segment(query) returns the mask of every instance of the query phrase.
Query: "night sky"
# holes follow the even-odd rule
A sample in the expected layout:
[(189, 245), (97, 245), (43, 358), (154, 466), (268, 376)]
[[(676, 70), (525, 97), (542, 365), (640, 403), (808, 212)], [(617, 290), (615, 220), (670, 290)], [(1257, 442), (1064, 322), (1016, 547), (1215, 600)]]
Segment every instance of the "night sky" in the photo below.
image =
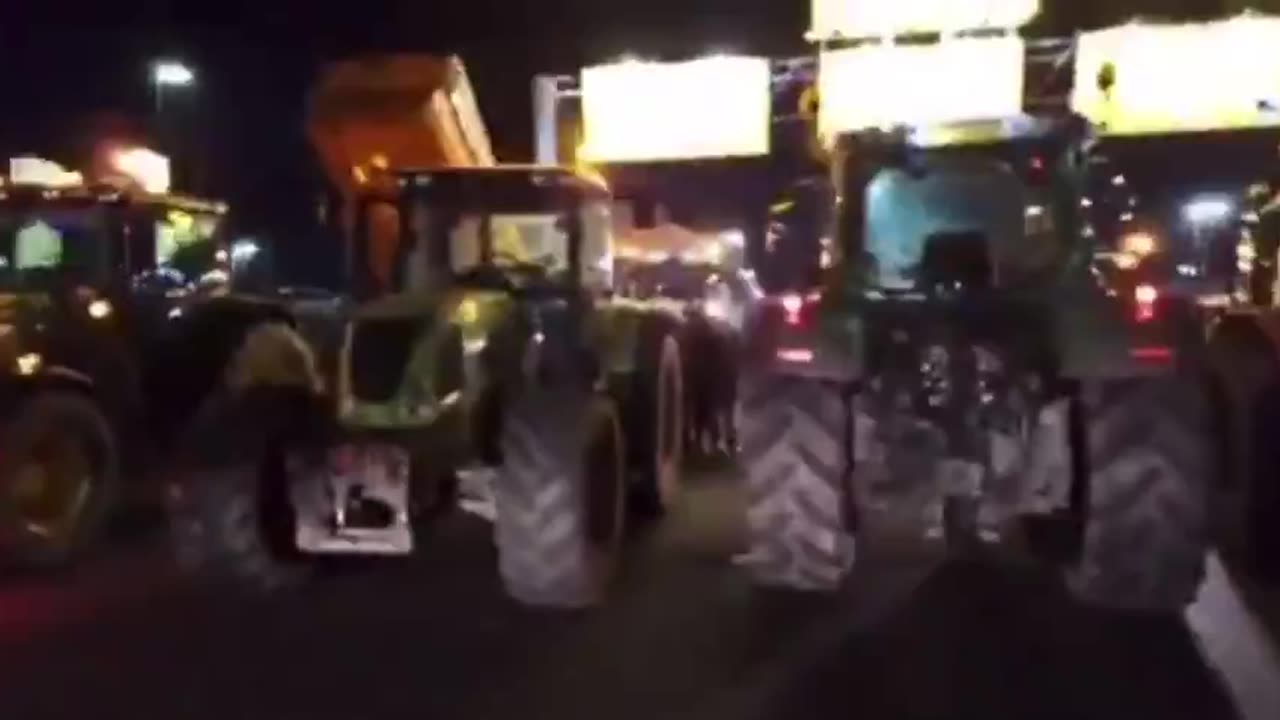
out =
[[(72, 164), (81, 163), (96, 137), (146, 130), (153, 104), (147, 84), (147, 62), (160, 55), (179, 57), (198, 68), (199, 88), (183, 97), (166, 96), (167, 117), (181, 120), (183, 150), (200, 149), (199, 188), (230, 200), (248, 224), (279, 233), (304, 233), (321, 183), (302, 133), (302, 100), (314, 69), (324, 60), (371, 50), (454, 51), (465, 57), (500, 158), (526, 160), (531, 144), (530, 76), (537, 71), (573, 72), (579, 66), (633, 52), (649, 57), (686, 57), (712, 50), (786, 55), (803, 53), (809, 10), (808, 0), (536, 0), (424, 0), (333, 2), (262, 0), (258, 2), (211, 2), (5, 0), (0, 14), (0, 153), (38, 152)], [(1043, 32), (1115, 22), (1136, 14), (1171, 16), (1211, 15), (1239, 3), (1228, 0), (1061, 0), (1048, 3)]]

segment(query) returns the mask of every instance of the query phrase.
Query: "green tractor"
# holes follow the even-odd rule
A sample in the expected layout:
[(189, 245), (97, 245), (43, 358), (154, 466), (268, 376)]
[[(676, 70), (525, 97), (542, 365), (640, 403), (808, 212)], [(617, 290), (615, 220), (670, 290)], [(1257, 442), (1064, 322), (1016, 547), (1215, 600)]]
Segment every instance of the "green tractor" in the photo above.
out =
[(871, 131), (841, 137), (834, 166), (840, 198), (836, 223), (838, 253), (818, 292), (780, 300), (750, 331), (743, 385), (742, 452), (749, 490), (750, 572), (759, 583), (814, 590), (835, 589), (854, 568), (861, 531), (883, 518), (908, 519), (922, 535), (955, 550), (1012, 544), (1061, 569), (1065, 584), (1079, 600), (1100, 606), (1145, 611), (1177, 610), (1195, 599), (1210, 543), (1210, 495), (1217, 468), (1204, 316), (1192, 301), (1164, 296), (1149, 286), (1117, 292), (1095, 268), (1094, 241), (1084, 222), (1091, 128), (1077, 117), (976, 124), (963, 130), (964, 142), (935, 146), (904, 133)]
[(186, 567), (264, 589), (293, 584), (313, 572), (318, 556), (407, 555), (422, 545), (438, 512), (456, 505), (458, 487), (490, 488), (501, 576), (510, 595), (529, 604), (575, 607), (601, 599), (619, 551), (628, 499), (659, 513), (674, 501), (681, 481), (683, 393), (677, 319), (647, 304), (613, 297), (610, 194), (604, 185), (565, 169), (514, 166), (403, 173), (392, 190), (370, 191), (359, 204), (349, 262), (355, 305), (328, 379), (301, 337), (285, 326), (262, 326), (264, 366), (275, 371), (253, 375), (209, 402), (189, 436), (173, 493), (174, 538)]

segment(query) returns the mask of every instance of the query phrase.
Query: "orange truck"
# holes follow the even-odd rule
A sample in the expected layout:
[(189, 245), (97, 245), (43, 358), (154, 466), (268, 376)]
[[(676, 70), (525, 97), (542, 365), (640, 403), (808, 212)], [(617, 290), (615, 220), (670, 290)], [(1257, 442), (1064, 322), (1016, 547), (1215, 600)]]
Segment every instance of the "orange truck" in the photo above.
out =
[[(489, 137), (463, 62), (458, 57), (411, 54), (388, 54), (362, 57), (333, 63), (323, 70), (308, 99), (307, 133), (327, 176), (341, 198), (341, 222), (347, 238), (352, 235), (358, 196), (375, 190), (394, 170), (492, 166), (496, 164)], [(371, 217), (369, 260), (375, 274), (388, 274), (397, 230), (394, 216), (390, 213)]]

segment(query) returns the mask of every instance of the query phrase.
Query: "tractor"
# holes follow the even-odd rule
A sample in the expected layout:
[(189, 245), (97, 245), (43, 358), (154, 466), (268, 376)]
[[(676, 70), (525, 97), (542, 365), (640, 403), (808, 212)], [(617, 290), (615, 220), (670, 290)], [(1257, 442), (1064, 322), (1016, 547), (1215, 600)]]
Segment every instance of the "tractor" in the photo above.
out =
[(562, 168), (499, 165), (396, 172), (386, 183), (372, 183), (356, 198), (349, 278), (355, 306), (346, 321), (332, 379), (322, 382), (305, 339), (285, 326), (266, 324), (257, 331), (279, 371), (229, 390), (206, 405), (174, 474), (173, 535), (183, 565), (204, 577), (260, 589), (285, 588), (315, 574), (319, 559), (335, 556), (404, 556), (421, 547), (438, 514), (455, 506), (459, 487), (491, 487), (500, 576), (511, 597), (532, 605), (581, 608), (603, 598), (618, 557), (629, 500), (656, 514), (670, 507), (678, 493), (681, 472), (683, 391), (678, 324), (652, 304), (612, 295), (611, 195), (601, 182)]
[(1093, 133), (1083, 118), (1069, 116), (969, 124), (954, 143), (935, 143), (910, 132), (865, 131), (843, 135), (836, 145), (837, 255), (817, 291), (790, 305), (778, 304), (751, 329), (742, 387), (744, 460), (749, 491), (750, 573), (760, 583), (816, 590), (837, 588), (855, 565), (859, 533), (880, 510), (900, 510), (910, 497), (922, 534), (951, 548), (970, 549), (1018, 541), (1034, 556), (1061, 568), (1065, 583), (1078, 599), (1100, 606), (1157, 611), (1181, 608), (1196, 597), (1210, 544), (1210, 494), (1217, 456), (1210, 398), (1213, 385), (1202, 316), (1192, 300), (1142, 289), (1120, 293), (1100, 271), (1082, 211)]

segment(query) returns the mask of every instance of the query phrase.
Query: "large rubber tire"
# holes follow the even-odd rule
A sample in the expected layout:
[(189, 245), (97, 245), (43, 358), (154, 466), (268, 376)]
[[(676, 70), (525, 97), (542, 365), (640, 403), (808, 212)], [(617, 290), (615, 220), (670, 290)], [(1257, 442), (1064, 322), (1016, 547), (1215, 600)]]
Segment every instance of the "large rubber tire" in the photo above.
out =
[(855, 555), (855, 541), (848, 515), (850, 407), (840, 389), (817, 381), (770, 374), (747, 373), (742, 380), (742, 436), (741, 465), (745, 468), (748, 498), (747, 519), (750, 547), (745, 565), (752, 578), (759, 584), (814, 591), (836, 590), (851, 571)]
[(580, 390), (531, 389), (517, 398), (509, 408), (502, 430), (504, 464), (494, 490), (497, 510), (495, 530), (501, 580), (510, 596), (527, 605), (562, 608), (582, 608), (601, 602), (613, 576), (621, 546), (626, 492), (623, 439), (617, 413), (612, 400)]
[(306, 428), (308, 416), (314, 409), (304, 394), (275, 389), (257, 388), (245, 391), (219, 393), (208, 402), (191, 425), (173, 471), (168, 504), (172, 542), (179, 567), (198, 580), (235, 586), (255, 592), (269, 592), (299, 585), (309, 576), (313, 564), (294, 547), (292, 510), (289, 495), (286, 450)]
[[(114, 435), (108, 421), (91, 398), (74, 392), (48, 391), (31, 396), (18, 409), (4, 430), (0, 446), (0, 562), (27, 570), (52, 570), (67, 567), (93, 546), (103, 533), (120, 492), (119, 459)], [(62, 508), (68, 514), (55, 530), (36, 528), (13, 501), (15, 497), (10, 494), (20, 469), (42, 443), (51, 440), (55, 435), (58, 443), (73, 443), (87, 471), (74, 498), (75, 507)]]
[(663, 515), (678, 503), (682, 490), (685, 439), (686, 435), (684, 427), (686, 410), (684, 378), (680, 344), (674, 335), (667, 334), (657, 347), (652, 367), (642, 369), (637, 378), (639, 396), (632, 405), (627, 442), (637, 445), (631, 448), (639, 466), (639, 480), (636, 499), (639, 510), (650, 515)]
[(1083, 603), (1109, 609), (1160, 613), (1180, 610), (1194, 601), (1203, 580), (1210, 539), (1208, 519), (1213, 453), (1206, 403), (1194, 380), (1180, 378), (1113, 382), (1087, 390), (1082, 400), (1086, 426), (1089, 496), (1081, 561), (1066, 569), (1066, 586)]

